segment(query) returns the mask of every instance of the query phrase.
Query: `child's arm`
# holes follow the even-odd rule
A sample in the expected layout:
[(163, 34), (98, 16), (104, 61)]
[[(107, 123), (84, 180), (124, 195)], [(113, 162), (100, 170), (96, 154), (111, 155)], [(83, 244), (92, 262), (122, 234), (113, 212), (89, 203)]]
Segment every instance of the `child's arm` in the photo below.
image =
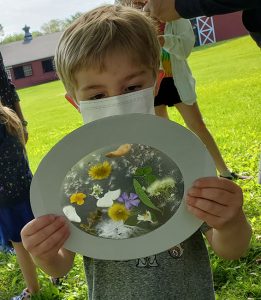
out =
[(46, 215), (35, 219), (30, 222), (22, 229), (21, 234), (23, 244), (25, 248), (32, 256), (36, 264), (46, 273), (54, 277), (61, 277), (67, 274), (71, 268), (73, 264), (75, 253), (72, 252), (64, 248), (62, 248), (65, 241), (66, 241), (70, 234), (68, 225), (64, 217), (51, 215)]
[(225, 179), (213, 177), (197, 179), (193, 186), (189, 189), (186, 201), (187, 205), (189, 211), (213, 228), (206, 233), (206, 238), (217, 255), (226, 259), (237, 259), (246, 253), (251, 237), (252, 231), (242, 209), (243, 201), (242, 189), (231, 181)]

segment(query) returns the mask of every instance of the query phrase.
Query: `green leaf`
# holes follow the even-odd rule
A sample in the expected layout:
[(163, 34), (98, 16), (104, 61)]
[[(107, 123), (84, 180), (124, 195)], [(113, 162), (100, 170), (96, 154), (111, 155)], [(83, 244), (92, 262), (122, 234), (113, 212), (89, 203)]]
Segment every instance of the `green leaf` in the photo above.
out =
[(157, 219), (156, 215), (152, 212), (150, 212), (151, 214), (151, 218), (153, 222), (157, 221)]
[(152, 184), (156, 179), (157, 179), (155, 175), (149, 174), (151, 175), (147, 175), (146, 174), (145, 179), (148, 185)]
[(162, 211), (154, 205), (149, 198), (138, 181), (135, 179), (133, 179), (133, 183), (136, 194), (140, 197), (139, 198), (143, 203), (144, 204), (149, 207), (160, 212)]
[(134, 176), (143, 176), (144, 175), (143, 168), (137, 168), (136, 172), (135, 172)]
[(152, 169), (149, 165), (148, 167), (144, 167), (143, 170), (144, 175), (148, 175), (152, 173)]
[(139, 168), (138, 167), (135, 173), (135, 176), (139, 176), (148, 175), (152, 173), (152, 168), (149, 166), (145, 167)]
[(136, 226), (137, 224), (137, 215), (133, 215), (129, 217), (124, 223), (126, 225), (132, 226)]

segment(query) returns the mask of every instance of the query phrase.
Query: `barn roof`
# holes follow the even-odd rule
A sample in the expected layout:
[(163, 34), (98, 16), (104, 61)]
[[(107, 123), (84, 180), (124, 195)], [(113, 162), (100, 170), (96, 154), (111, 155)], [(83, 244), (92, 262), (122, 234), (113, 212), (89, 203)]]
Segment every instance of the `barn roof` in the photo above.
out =
[(2, 54), (5, 66), (9, 67), (21, 64), (46, 58), (53, 57), (55, 52), (55, 50), (62, 32), (57, 32), (52, 34), (36, 37), (35, 37), (29, 42), (20, 41), (14, 42), (7, 44), (0, 45), (0, 50)]

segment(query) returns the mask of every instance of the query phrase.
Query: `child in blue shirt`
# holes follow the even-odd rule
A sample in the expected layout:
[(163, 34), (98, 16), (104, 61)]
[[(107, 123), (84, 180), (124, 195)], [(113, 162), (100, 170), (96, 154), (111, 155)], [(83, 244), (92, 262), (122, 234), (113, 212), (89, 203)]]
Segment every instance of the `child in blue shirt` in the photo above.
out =
[(27, 159), (25, 151), (25, 144), (24, 133), (21, 122), (15, 112), (0, 103), (0, 240), (2, 245), (8, 245), (11, 241), (16, 253), (18, 262), (24, 277), (27, 287), (20, 296), (11, 298), (15, 300), (30, 299), (31, 294), (39, 292), (39, 286), (37, 278), (36, 268), (29, 253), (24, 248), (21, 239), (20, 231), (26, 223), (30, 221), (34, 218), (30, 204), (30, 197), (29, 193), (32, 176)]

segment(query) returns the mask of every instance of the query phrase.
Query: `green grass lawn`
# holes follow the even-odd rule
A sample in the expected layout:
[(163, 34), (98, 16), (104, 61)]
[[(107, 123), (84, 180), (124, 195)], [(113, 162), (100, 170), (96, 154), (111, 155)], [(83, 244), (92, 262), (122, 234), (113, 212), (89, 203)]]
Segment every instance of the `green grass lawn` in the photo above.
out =
[[(226, 261), (218, 258), (210, 251), (211, 262), (213, 271), (217, 299), (228, 300), (261, 299), (261, 281), (260, 262), (261, 256), (260, 187), (257, 183), (258, 163), (260, 153), (261, 125), (261, 53), (249, 36), (195, 49), (189, 60), (192, 71), (197, 81), (198, 102), (207, 125), (213, 134), (228, 165), (237, 172), (245, 172), (254, 176), (249, 182), (238, 181), (244, 192), (244, 207), (247, 215), (253, 227), (254, 235), (248, 256), (236, 261)], [(30, 135), (27, 147), (31, 167), (34, 172), (44, 155), (64, 136), (83, 124), (80, 115), (64, 98), (64, 89), (60, 81), (50, 83), (20, 90), (19, 90), (23, 111), (29, 123), (28, 129)], [(54, 288), (49, 282), (48, 278), (43, 272), (39, 271), (39, 275), (43, 290), (42, 295), (33, 299), (67, 299), (72, 300), (85, 299), (87, 289), (84, 278), (81, 257), (77, 256), (75, 266), (59, 289)], [(0, 254), (0, 300), (7, 300), (15, 294), (20, 293), (24, 286), (21, 275), (15, 262), (15, 256)], [(183, 124), (182, 119), (175, 109), (171, 107), (170, 111), (171, 119)]]

